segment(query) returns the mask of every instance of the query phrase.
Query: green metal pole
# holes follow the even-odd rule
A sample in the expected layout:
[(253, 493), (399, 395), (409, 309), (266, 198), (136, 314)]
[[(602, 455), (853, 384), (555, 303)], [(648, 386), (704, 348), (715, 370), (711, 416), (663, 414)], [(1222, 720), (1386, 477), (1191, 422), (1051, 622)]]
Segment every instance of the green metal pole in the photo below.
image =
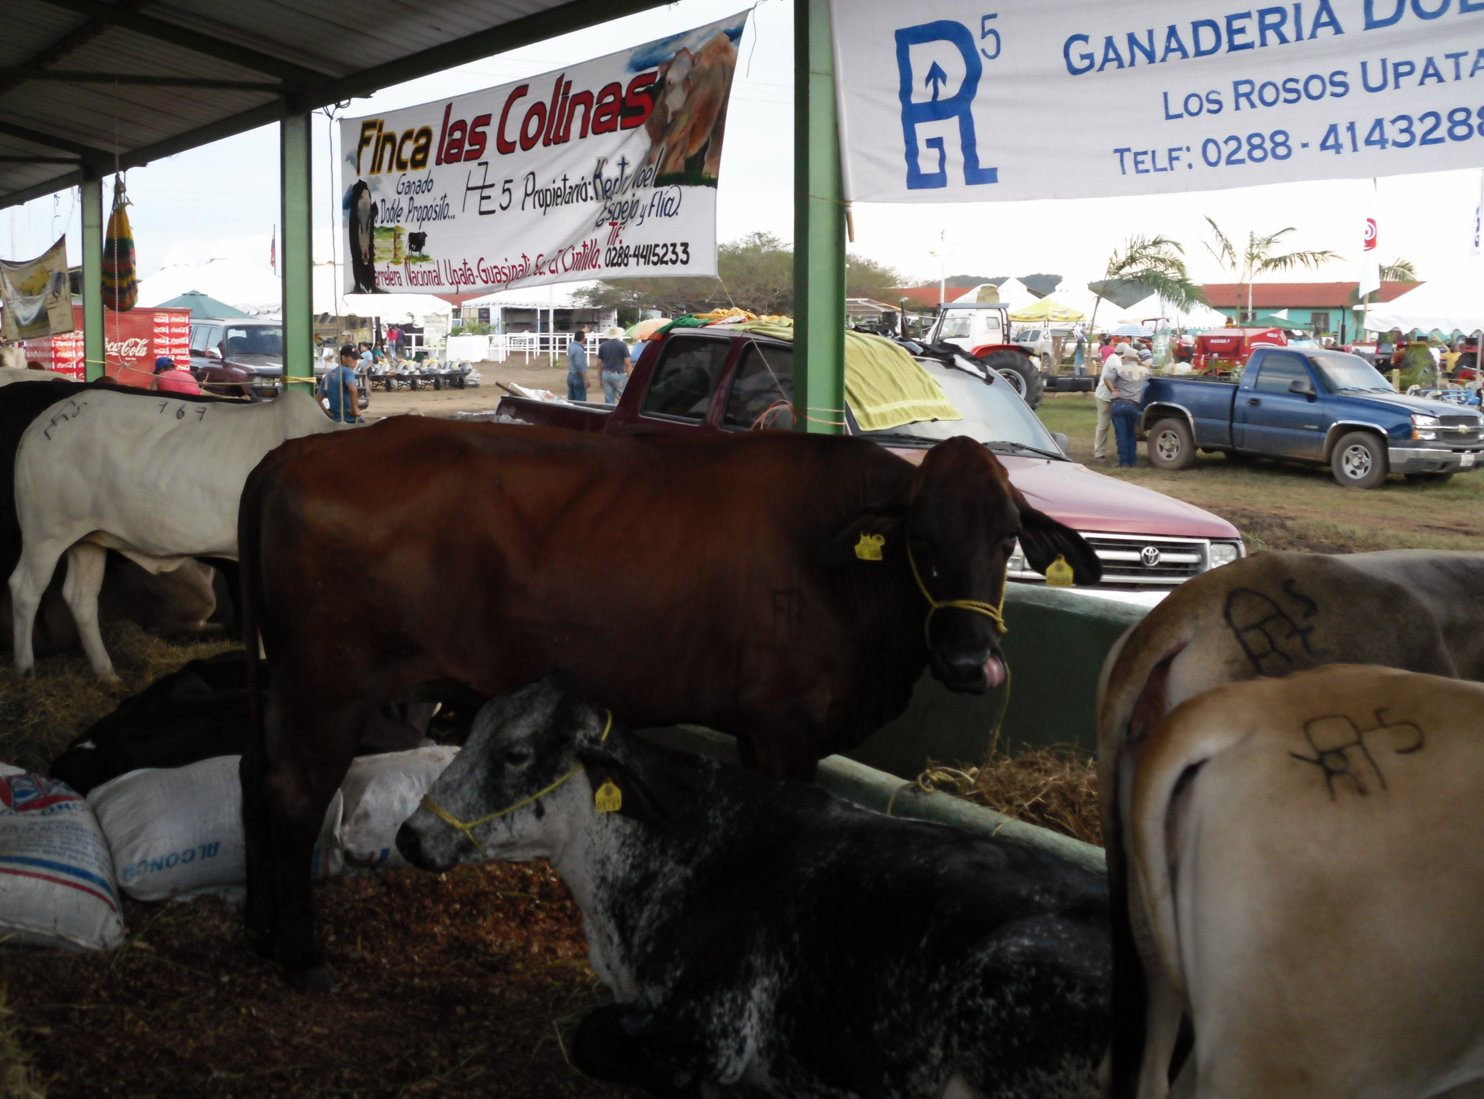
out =
[(85, 378), (90, 381), (103, 377), (105, 372), (106, 350), (104, 311), (102, 284), (103, 234), (103, 215), (102, 178), (88, 170), (81, 185), (82, 241), (81, 250)]
[(311, 392), (314, 380), (313, 349), (311, 166), (311, 114), (305, 113), (285, 117), (280, 124), (282, 245), (279, 263), (282, 274), (282, 314), (283, 318), (285, 387)]
[(794, 382), (796, 406), (804, 410), (804, 431), (835, 435), (843, 432), (844, 386), (845, 217), (839, 163), (838, 129), (828, 0), (795, 0), (795, 254), (794, 258), (795, 342), (797, 351)]

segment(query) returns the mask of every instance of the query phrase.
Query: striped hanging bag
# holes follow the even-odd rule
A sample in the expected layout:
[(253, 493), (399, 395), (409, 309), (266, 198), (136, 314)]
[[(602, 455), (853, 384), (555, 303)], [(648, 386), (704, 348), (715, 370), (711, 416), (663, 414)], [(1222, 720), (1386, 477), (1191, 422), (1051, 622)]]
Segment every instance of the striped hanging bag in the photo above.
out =
[(129, 201), (126, 196), (122, 176), (115, 176), (112, 208), (105, 232), (102, 269), (102, 285), (104, 305), (117, 312), (128, 311), (136, 305), (138, 298), (138, 285), (133, 234), (126, 211)]

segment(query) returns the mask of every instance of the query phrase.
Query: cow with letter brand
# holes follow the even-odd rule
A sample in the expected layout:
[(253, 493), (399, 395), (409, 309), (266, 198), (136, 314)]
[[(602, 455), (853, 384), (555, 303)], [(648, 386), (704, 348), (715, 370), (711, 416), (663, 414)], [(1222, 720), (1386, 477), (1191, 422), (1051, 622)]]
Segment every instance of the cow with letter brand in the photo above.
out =
[(240, 537), (248, 635), (261, 634), (270, 685), (264, 732), (244, 757), (249, 871), (248, 923), (256, 946), (316, 984), (328, 980), (312, 931), (307, 866), (319, 821), (352, 758), (359, 731), (376, 705), (451, 681), (490, 698), (563, 667), (634, 726), (695, 722), (735, 735), (745, 764), (776, 776), (808, 778), (819, 757), (850, 748), (903, 710), (925, 668), (951, 689), (982, 693), (1005, 680), (999, 641), (1006, 563), (1017, 538), (1037, 568), (1061, 554), (1090, 582), (1100, 575), (1097, 557), (1079, 535), (1025, 503), (992, 453), (968, 437), (946, 440), (917, 467), (864, 439), (776, 433), (697, 437), (579, 435), (560, 429), (400, 417), (340, 437), (293, 440), (256, 468), (243, 494)]
[(248, 405), (178, 395), (125, 393), (113, 388), (75, 387), (73, 393), (39, 413), (21, 435), (15, 459), (15, 505), (21, 536), (20, 557), (10, 577), (15, 668), (22, 676), (33, 671), (32, 627), (39, 601), (61, 557), (69, 563), (63, 592), (94, 673), (105, 679), (117, 678), (98, 629), (97, 602), (108, 548), (113, 548), (149, 571), (171, 571), (188, 558), (237, 559), (237, 505), (248, 473), (266, 453), (290, 437), (339, 430), (308, 393), (291, 392), (271, 402)]
[(1182, 702), (1221, 685), (1254, 678), (1274, 678), (1331, 663), (1368, 663), (1472, 680), (1484, 680), (1484, 553), (1403, 550), (1343, 555), (1273, 552), (1259, 554), (1192, 579), (1170, 594), (1117, 642), (1104, 664), (1098, 714), (1099, 786), (1114, 919), (1115, 1026), (1110, 1068), (1111, 1096), (1123, 1099), (1135, 1096), (1138, 1079), (1165, 1078), (1174, 1053), (1173, 1034), (1146, 1036), (1143, 1031), (1146, 998), (1157, 1012), (1175, 994), (1156, 971), (1146, 974), (1136, 964), (1134, 943), (1148, 940), (1147, 916), (1127, 889), (1128, 798), (1142, 767), (1146, 740), (1156, 724)]
[(1087, 1096), (1106, 1034), (1107, 898), (1101, 875), (1045, 851), (933, 824), (899, 820), (847, 805), (812, 787), (779, 781), (650, 744), (617, 728), (610, 712), (579, 700), (559, 674), (494, 701), (479, 713), (470, 740), (398, 833), (398, 847), (411, 862), (431, 871), (486, 858), (549, 858), (583, 912), (590, 961), (617, 1001), (586, 1016), (572, 1041), (573, 1062), (588, 1074), (670, 1096), (698, 1094), (699, 1083), (741, 1084), (775, 1096), (874, 1095), (911, 1099)]
[[(1189, 700), (1150, 730), (1128, 804), (1129, 891), (1147, 917), (1148, 934), (1139, 943), (1143, 969), (1170, 993), (1147, 1004), (1150, 1047), (1169, 1049), (1185, 1014), (1193, 1022), (1194, 1050), (1174, 1091), (1204, 1099), (1476, 1098), (1484, 1092), (1484, 932), (1478, 906), (1484, 893), (1484, 799), (1484, 685), (1374, 666), (1337, 664), (1284, 678), (1227, 685)], [(1171, 1093), (1166, 1064), (1149, 1064), (1137, 1083), (1139, 1099), (1161, 1099)]]
[[(174, 633), (195, 631), (218, 610), (213, 568), (192, 561), (168, 572), (150, 572), (116, 555), (107, 562), (98, 604), (99, 621), (132, 621), (146, 628)], [(107, 381), (86, 384), (46, 371), (20, 369), (13, 378), (0, 378), (0, 577), (10, 577), (21, 555), (21, 534), (16, 505), (15, 460), (20, 439), (34, 421), (55, 406), (101, 390), (147, 398), (153, 394), (120, 389)], [(39, 600), (32, 635), (33, 651), (44, 655), (76, 650), (81, 638), (63, 596), (64, 578), (48, 574), (49, 583)], [(8, 589), (0, 592), (0, 621), (12, 619)], [(14, 638), (8, 633), (0, 643), (0, 650), (9, 649)], [(22, 377), (28, 384), (8, 384)]]

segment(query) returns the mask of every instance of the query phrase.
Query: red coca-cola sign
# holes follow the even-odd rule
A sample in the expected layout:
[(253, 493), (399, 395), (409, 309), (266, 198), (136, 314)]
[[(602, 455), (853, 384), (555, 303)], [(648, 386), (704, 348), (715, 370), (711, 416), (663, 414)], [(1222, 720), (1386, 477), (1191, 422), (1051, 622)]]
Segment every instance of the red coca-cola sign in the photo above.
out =
[[(105, 373), (124, 384), (147, 387), (152, 383), (154, 359), (167, 354), (183, 369), (189, 365), (190, 316), (189, 309), (155, 309), (137, 308), (124, 313), (106, 312), (104, 319), (105, 349)], [(38, 362), (45, 368), (82, 379), (86, 376), (81, 305), (73, 304), (76, 331), (24, 342), (26, 359)]]

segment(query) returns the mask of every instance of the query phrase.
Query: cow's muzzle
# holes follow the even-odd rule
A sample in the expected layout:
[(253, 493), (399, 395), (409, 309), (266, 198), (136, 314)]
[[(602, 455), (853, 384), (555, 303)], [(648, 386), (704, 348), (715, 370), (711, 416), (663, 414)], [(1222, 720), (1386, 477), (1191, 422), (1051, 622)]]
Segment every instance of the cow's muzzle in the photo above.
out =
[(934, 677), (951, 690), (968, 693), (982, 693), (1000, 686), (1007, 677), (1006, 665), (998, 652), (977, 647), (952, 649), (940, 648), (931, 654), (931, 667)]

